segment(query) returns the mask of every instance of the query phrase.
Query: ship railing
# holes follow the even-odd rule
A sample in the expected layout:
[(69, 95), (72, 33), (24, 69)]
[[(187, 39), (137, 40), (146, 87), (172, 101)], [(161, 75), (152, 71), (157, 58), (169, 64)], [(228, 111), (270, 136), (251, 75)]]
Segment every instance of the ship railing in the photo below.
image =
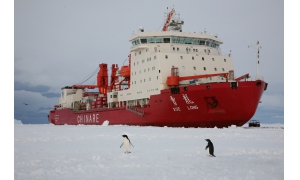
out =
[(127, 106), (126, 109), (141, 116), (145, 116), (144, 111), (142, 108), (135, 106)]

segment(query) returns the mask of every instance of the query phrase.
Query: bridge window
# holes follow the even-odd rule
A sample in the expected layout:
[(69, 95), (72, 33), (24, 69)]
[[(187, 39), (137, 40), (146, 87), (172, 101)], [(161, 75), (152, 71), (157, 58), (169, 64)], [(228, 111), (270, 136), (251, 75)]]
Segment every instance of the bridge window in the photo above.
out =
[(170, 38), (163, 38), (163, 42), (166, 43), (170, 43)]
[(200, 45), (205, 45), (205, 41), (201, 40), (200, 43)]
[(215, 71), (217, 71), (217, 68), (214, 68)]
[(206, 71), (206, 67), (202, 68)]
[(186, 38), (185, 40), (185, 44), (192, 44), (192, 39), (190, 38)]
[(180, 44), (184, 44), (184, 42), (185, 38), (179, 38), (179, 42)]
[(155, 42), (158, 43), (163, 43), (163, 38), (155, 38)]
[(199, 45), (200, 40), (198, 39), (193, 39), (192, 42), (192, 44)]
[(146, 44), (147, 43), (147, 39), (140, 39), (142, 44)]
[(173, 37), (172, 39), (172, 43), (178, 43), (178, 38), (177, 37)]
[(147, 39), (148, 43), (155, 43), (155, 38), (149, 38)]

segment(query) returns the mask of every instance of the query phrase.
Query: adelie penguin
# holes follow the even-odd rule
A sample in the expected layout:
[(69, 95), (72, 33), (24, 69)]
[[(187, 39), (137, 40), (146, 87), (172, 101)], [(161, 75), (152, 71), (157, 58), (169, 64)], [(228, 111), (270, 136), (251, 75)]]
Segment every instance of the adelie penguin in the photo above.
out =
[(208, 151), (209, 156), (216, 157), (214, 154), (214, 148), (213, 143), (209, 140), (211, 139), (205, 139), (208, 143), (205, 149), (205, 150), (209, 150)]
[(121, 144), (120, 149), (123, 145), (124, 147), (125, 154), (126, 153), (131, 153), (130, 150), (131, 145), (133, 148), (134, 146), (133, 145), (130, 141), (130, 140), (127, 135), (122, 135), (123, 139), (124, 137), (124, 142)]

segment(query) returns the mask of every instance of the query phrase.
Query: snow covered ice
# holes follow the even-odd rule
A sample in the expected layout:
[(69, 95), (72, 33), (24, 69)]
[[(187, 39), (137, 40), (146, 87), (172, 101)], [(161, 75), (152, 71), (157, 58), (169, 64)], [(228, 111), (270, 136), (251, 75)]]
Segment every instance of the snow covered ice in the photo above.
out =
[[(235, 127), (219, 129), (215, 128), (180, 128), (158, 127), (120, 126), (111, 126), (106, 123), (102, 126), (89, 126), (83, 125), (73, 126), (69, 125), (55, 126), (51, 124), (41, 125), (34, 125), (14, 124), (14, 179), (18, 180), (31, 179), (47, 179), (51, 180), (58, 179), (99, 179), (103, 180), (110, 179), (168, 179), (172, 180), (183, 179), (231, 179), (284, 179), (284, 130), (283, 125), (268, 125), (275, 128), (251, 128)], [(120, 145), (123, 141), (122, 134), (127, 134), (134, 146), (129, 154), (125, 154)], [(205, 148), (207, 143), (204, 139), (209, 139), (214, 143), (216, 157), (208, 157)]]

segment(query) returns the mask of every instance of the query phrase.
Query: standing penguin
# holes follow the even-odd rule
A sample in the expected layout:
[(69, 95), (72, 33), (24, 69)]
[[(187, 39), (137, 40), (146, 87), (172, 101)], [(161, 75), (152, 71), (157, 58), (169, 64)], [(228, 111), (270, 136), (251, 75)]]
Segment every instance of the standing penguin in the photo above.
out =
[(208, 150), (208, 154), (211, 156), (216, 157), (214, 154), (214, 148), (213, 143), (209, 140), (211, 139), (205, 139), (208, 143), (205, 149), (206, 150)]
[(133, 146), (134, 147), (133, 145), (130, 141), (130, 140), (127, 135), (122, 135), (123, 139), (124, 137), (124, 142), (121, 144), (120, 149), (124, 144), (124, 149), (125, 153), (132, 153), (130, 151), (130, 147)]

